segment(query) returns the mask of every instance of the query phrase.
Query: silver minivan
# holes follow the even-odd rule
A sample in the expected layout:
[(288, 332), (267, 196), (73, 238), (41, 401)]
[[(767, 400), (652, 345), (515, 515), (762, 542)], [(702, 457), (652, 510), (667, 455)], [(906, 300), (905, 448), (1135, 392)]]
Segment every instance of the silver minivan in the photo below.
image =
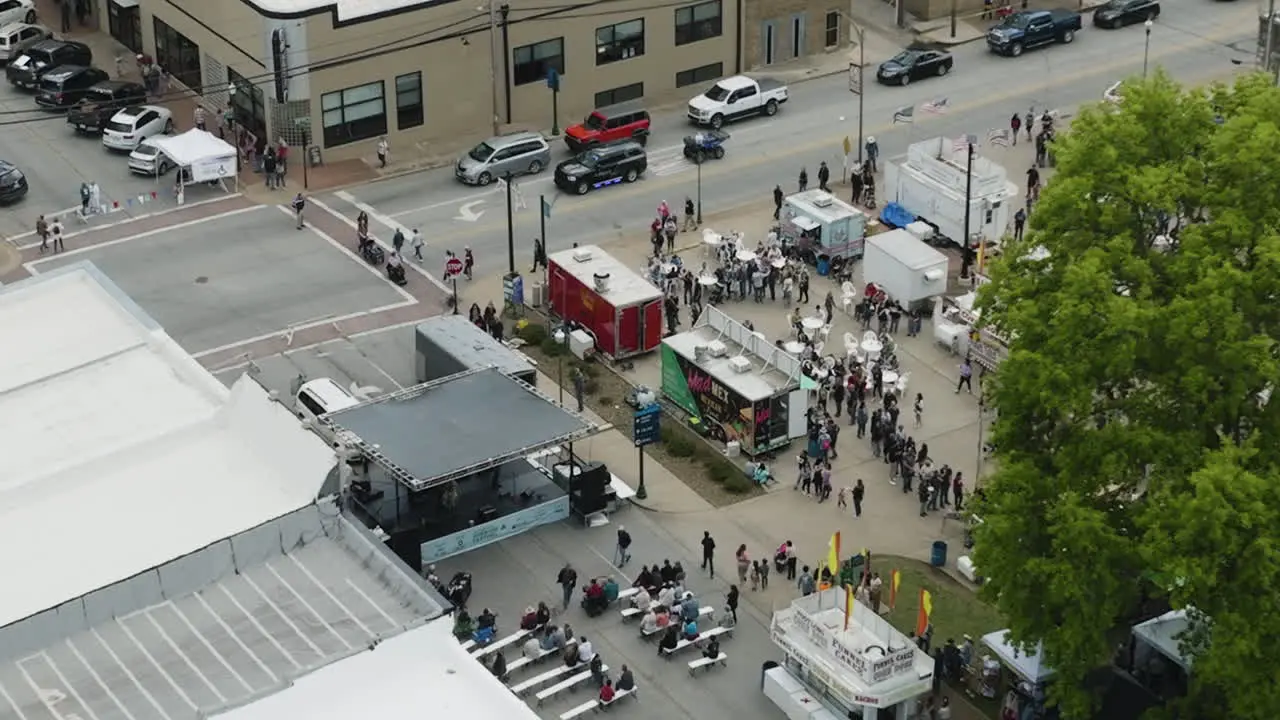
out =
[(534, 132), (519, 132), (493, 137), (479, 144), (460, 158), (455, 167), (455, 176), (468, 185), (487, 185), (509, 173), (514, 175), (539, 173), (550, 164), (551, 157), (550, 146), (541, 134)]
[(45, 26), (23, 23), (11, 23), (0, 28), (0, 61), (6, 62), (15, 58), (33, 45), (43, 40), (51, 38), (54, 34)]

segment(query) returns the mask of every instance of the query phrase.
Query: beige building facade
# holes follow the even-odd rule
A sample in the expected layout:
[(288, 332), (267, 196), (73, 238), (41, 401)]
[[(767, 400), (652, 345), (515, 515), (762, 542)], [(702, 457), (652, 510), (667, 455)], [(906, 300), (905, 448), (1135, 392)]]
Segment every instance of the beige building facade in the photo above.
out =
[[(392, 149), (414, 148), (416, 154), (450, 150), (500, 129), (566, 127), (597, 107), (636, 99), (652, 104), (681, 99), (718, 78), (847, 47), (848, 30), (832, 0), (695, 0), (685, 3), (654, 0), (611, 0), (558, 5), (532, 0), (492, 4), (396, 0), (97, 0), (104, 29), (133, 50), (151, 55), (179, 82), (204, 96), (211, 108), (231, 108), (237, 122), (256, 138), (284, 137), (321, 161), (371, 156), (380, 137), (386, 135)], [(549, 87), (549, 75), (558, 81), (558, 94)]]

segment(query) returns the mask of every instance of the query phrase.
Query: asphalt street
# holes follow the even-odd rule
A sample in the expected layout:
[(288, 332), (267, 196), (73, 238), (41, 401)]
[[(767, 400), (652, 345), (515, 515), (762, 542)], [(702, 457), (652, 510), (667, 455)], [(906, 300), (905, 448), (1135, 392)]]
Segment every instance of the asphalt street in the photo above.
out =
[[(1071, 45), (1050, 46), (1013, 58), (992, 55), (981, 42), (955, 48), (955, 70), (947, 77), (918, 81), (905, 88), (868, 85), (864, 103), (864, 134), (877, 137), (883, 158), (903, 152), (910, 141), (975, 133), (984, 142), (989, 129), (1007, 127), (1009, 115), (1032, 108), (1065, 110), (1100, 100), (1104, 90), (1116, 80), (1142, 74), (1145, 54), (1152, 70), (1158, 65), (1182, 83), (1195, 84), (1228, 77), (1237, 67), (1230, 60), (1252, 64), (1257, 12), (1252, 4), (1205, 3), (1200, 0), (1168, 1), (1147, 42), (1141, 24), (1118, 30), (1099, 30), (1087, 25)], [(794, 85), (789, 103), (772, 119), (750, 119), (731, 125), (726, 157), (698, 168), (680, 157), (680, 139), (691, 131), (680, 108), (655, 114), (647, 176), (633, 185), (607, 187), (582, 198), (557, 192), (549, 172), (517, 182), (524, 207), (514, 210), (517, 265), (530, 262), (532, 238), (539, 232), (538, 197), (545, 196), (552, 207), (547, 229), (551, 252), (578, 242), (604, 243), (644, 231), (662, 199), (676, 207), (700, 191), (705, 214), (756, 202), (767, 206), (775, 183), (792, 192), (800, 167), (807, 167), (813, 183), (819, 161), (826, 160), (838, 178), (843, 160), (842, 139), (858, 137), (857, 99), (849, 92), (847, 78), (842, 74)], [(428, 263), (443, 262), (444, 250), (474, 249), (478, 275), (504, 270), (508, 259), (505, 196), (495, 188), (470, 188), (456, 182), (449, 167), (321, 196), (323, 201), (344, 214), (368, 211), (375, 235), (389, 235), (394, 227), (421, 228), (429, 246)], [(892, 125), (895, 110), (946, 98), (950, 109), (944, 115), (916, 111), (916, 123)], [(560, 143), (556, 145), (556, 162), (569, 155)]]
[[(0, 159), (16, 164), (26, 175), (30, 188), (28, 195), (16, 203), (0, 208), (0, 237), (13, 237), (31, 231), (39, 214), (50, 216), (73, 212), (80, 204), (79, 187), (84, 182), (99, 183), (102, 202), (108, 208), (118, 201), (120, 209), (109, 216), (113, 221), (152, 212), (159, 208), (173, 205), (169, 192), (172, 176), (157, 180), (131, 174), (127, 166), (127, 154), (106, 150), (97, 136), (77, 135), (66, 123), (63, 113), (36, 109), (34, 94), (0, 80)], [(77, 223), (68, 218), (67, 223), (69, 230)], [(158, 197), (153, 200), (150, 194), (154, 191)]]

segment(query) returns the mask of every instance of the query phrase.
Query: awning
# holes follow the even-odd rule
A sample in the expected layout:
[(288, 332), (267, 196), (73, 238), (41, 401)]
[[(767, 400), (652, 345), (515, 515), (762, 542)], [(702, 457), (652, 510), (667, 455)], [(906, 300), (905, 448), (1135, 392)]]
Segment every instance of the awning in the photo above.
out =
[(992, 632), (982, 637), (982, 642), (992, 649), (1000, 660), (1011, 670), (1026, 680), (1032, 683), (1041, 683), (1047, 680), (1054, 674), (1054, 670), (1045, 665), (1041, 656), (1042, 647), (1038, 645), (1029, 653), (1025, 653), (1018, 650), (1008, 642), (1008, 629)]
[(810, 232), (819, 228), (820, 226), (817, 222), (806, 216), (798, 215), (791, 220), (791, 222), (803, 231)]
[(236, 167), (237, 151), (235, 147), (208, 132), (197, 129), (193, 129), (179, 135), (152, 138), (147, 141), (173, 160), (178, 166), (190, 168), (193, 182), (203, 182), (228, 178), (236, 179)]

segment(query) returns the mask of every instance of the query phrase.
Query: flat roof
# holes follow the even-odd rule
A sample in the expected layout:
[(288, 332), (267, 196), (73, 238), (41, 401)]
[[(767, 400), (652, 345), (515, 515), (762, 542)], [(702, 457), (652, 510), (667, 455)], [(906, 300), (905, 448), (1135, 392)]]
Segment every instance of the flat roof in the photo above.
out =
[(599, 429), (584, 417), (558, 406), (531, 386), (495, 368), (483, 368), (456, 374), (381, 397), (326, 416), (338, 432), (413, 490), (418, 491), (523, 457), (543, 448), (593, 435)]
[[(663, 338), (662, 343), (701, 368), (716, 381), (749, 400), (761, 400), (772, 397), (782, 391), (800, 387), (800, 379), (792, 379), (772, 364), (776, 357), (763, 358), (748, 351), (728, 337), (711, 327), (703, 326)], [(701, 362), (695, 361), (695, 349), (716, 340), (723, 342), (729, 351), (724, 357), (704, 356)], [(733, 369), (728, 361), (736, 355), (741, 355), (751, 361), (751, 371), (741, 373)], [(780, 348), (773, 348), (775, 353), (786, 354)]]
[[(594, 289), (594, 277), (599, 274), (608, 276), (608, 290), (600, 294), (614, 307), (628, 306), (662, 298), (664, 293), (639, 272), (595, 245), (587, 245), (550, 254), (549, 263), (560, 267), (586, 286)], [(575, 254), (591, 256), (584, 260), (575, 260)]]
[(878, 248), (910, 269), (923, 269), (940, 263), (944, 265), (949, 263), (948, 257), (935, 248), (904, 229), (899, 228), (874, 235), (866, 239), (867, 244)]
[(313, 503), (334, 462), (333, 451), (247, 376), (228, 390), (181, 348), (91, 263), (79, 263), (0, 288), (0, 333), (6, 341), (0, 356), (0, 435), (11, 449), (0, 477), (0, 566), (6, 570), (5, 592), (0, 595), (0, 628)]
[(853, 206), (830, 193), (819, 189), (811, 189), (803, 192), (795, 193), (787, 197), (786, 201), (793, 205), (800, 213), (822, 224), (829, 224), (835, 221), (853, 217), (861, 217), (865, 219), (864, 213)]
[(452, 718), (469, 717), (514, 720), (537, 720), (539, 716), (460, 646), (452, 635), (452, 619), (443, 618), (381, 643), (361, 653), (295, 681), (290, 688), (252, 704), (217, 716), (222, 720), (280, 720), (284, 718), (306, 718), (310, 720), (347, 720), (358, 717), (401, 717), (415, 714), (412, 709), (419, 709), (433, 716)]

